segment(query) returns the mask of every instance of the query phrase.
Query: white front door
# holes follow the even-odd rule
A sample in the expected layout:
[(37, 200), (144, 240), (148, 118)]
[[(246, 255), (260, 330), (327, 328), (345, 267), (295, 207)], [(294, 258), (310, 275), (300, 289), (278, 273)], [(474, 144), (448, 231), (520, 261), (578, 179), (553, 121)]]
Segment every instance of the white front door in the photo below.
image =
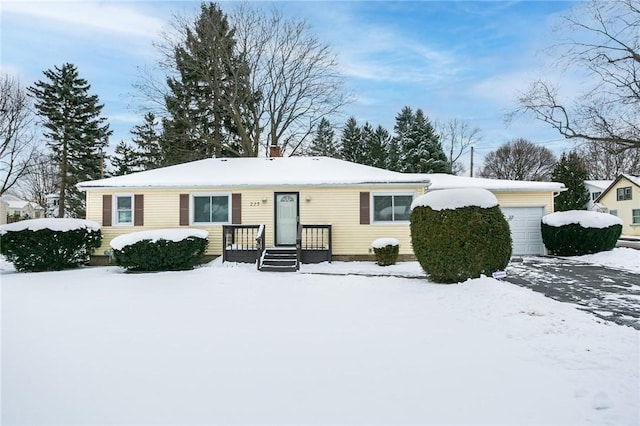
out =
[(276, 238), (275, 245), (295, 245), (296, 243), (298, 219), (298, 193), (276, 193), (276, 221), (275, 225), (276, 233)]

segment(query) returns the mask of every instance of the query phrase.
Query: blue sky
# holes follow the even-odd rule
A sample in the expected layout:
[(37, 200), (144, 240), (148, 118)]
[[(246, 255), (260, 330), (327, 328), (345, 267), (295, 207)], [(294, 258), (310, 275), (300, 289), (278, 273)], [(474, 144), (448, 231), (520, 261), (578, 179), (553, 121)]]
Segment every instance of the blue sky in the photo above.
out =
[[(342, 125), (351, 114), (362, 124), (366, 121), (392, 130), (396, 114), (406, 105), (423, 110), (433, 120), (463, 119), (481, 130), (482, 141), (476, 145), (476, 165), (482, 155), (513, 138), (522, 137), (543, 145), (558, 153), (572, 146), (545, 124), (525, 116), (507, 126), (504, 115), (515, 107), (517, 95), (535, 78), (544, 77), (561, 83), (567, 92), (577, 83), (554, 67), (545, 51), (559, 37), (552, 30), (575, 2), (549, 1), (475, 1), (471, 2), (437, 1), (404, 2), (396, 1), (276, 2), (285, 14), (307, 20), (315, 34), (336, 51), (349, 90), (356, 98), (334, 121)], [(160, 33), (167, 29), (173, 13), (195, 16), (200, 2), (140, 1), (55, 1), (3, 0), (0, 6), (1, 43), (0, 60), (2, 71), (18, 76), (25, 86), (43, 78), (42, 71), (67, 62), (74, 63), (105, 106), (103, 111), (114, 131), (111, 146), (129, 138), (129, 128), (141, 122), (140, 102), (134, 95), (133, 84), (139, 77), (138, 67), (152, 67), (158, 55), (152, 43), (160, 39)], [(223, 9), (233, 7), (233, 2), (221, 2)]]

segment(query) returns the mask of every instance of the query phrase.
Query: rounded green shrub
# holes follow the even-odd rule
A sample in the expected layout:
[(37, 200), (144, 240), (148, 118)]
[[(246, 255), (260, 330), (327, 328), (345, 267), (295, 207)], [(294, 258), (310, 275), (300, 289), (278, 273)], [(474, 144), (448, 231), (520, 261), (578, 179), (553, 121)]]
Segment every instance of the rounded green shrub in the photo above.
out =
[[(512, 251), (512, 244), (509, 226), (497, 204), (494, 195), (485, 190), (452, 190), (439, 190), (433, 207), (429, 205), (432, 198), (428, 193), (414, 201), (410, 219), (411, 237), (414, 254), (424, 270), (433, 281), (444, 283), (458, 282), (484, 275), (491, 276), (493, 272), (504, 269), (508, 264)], [(492, 199), (496, 202), (486, 202)]]
[(203, 261), (208, 242), (208, 232), (199, 230), (160, 230), (156, 231), (143, 231), (124, 235), (112, 240), (113, 256), (116, 264), (123, 267), (129, 271), (143, 272), (152, 271), (171, 271), (191, 269)]
[(622, 232), (622, 219), (609, 214), (589, 211), (565, 211), (550, 214), (543, 217), (541, 227), (543, 241), (549, 253), (554, 255), (569, 256), (589, 254), (613, 249)]
[(389, 238), (382, 238), (374, 241), (372, 245), (375, 255), (377, 264), (380, 266), (387, 266), (395, 264), (397, 261), (399, 253), (399, 243), (397, 239)]
[(28, 271), (32, 272), (61, 270), (73, 268), (87, 263), (92, 252), (101, 245), (102, 237), (99, 225), (94, 222), (80, 219), (49, 218), (25, 220), (6, 225), (0, 226), (0, 253), (6, 257), (13, 264), (17, 271)]

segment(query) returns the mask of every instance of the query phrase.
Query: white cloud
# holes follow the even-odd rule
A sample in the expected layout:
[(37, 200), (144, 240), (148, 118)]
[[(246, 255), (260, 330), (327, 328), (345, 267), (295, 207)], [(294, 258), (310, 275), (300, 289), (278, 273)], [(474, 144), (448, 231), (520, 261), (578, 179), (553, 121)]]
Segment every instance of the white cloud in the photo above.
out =
[(24, 17), (30, 18), (29, 25), (35, 24), (31, 19), (36, 19), (46, 22), (46, 25), (54, 25), (65, 31), (84, 32), (91, 30), (105, 32), (113, 35), (130, 36), (149, 38), (157, 36), (162, 29), (164, 23), (161, 19), (145, 14), (127, 4), (81, 1), (15, 1), (11, 0), (2, 2), (3, 19), (9, 20), (18, 19)]

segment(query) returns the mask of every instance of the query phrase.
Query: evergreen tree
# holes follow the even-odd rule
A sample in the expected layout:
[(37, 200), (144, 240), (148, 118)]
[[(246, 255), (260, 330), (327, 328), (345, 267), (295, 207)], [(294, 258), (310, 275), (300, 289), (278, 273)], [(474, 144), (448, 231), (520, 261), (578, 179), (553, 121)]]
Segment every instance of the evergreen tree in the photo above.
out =
[(125, 175), (143, 170), (140, 163), (140, 158), (134, 147), (122, 141), (115, 147), (115, 153), (111, 158), (111, 163), (114, 168), (113, 172), (115, 176)]
[(358, 163), (365, 165), (370, 165), (373, 161), (369, 147), (372, 142), (374, 131), (372, 127), (369, 122), (365, 122), (364, 126), (360, 128), (361, 147), (360, 156)]
[(134, 126), (131, 131), (134, 147), (133, 149), (136, 154), (138, 165), (141, 170), (148, 170), (157, 168), (162, 166), (164, 162), (162, 152), (162, 147), (160, 143), (161, 135), (157, 133), (158, 123), (154, 114), (149, 111), (144, 117), (143, 124)]
[(412, 126), (414, 114), (411, 108), (406, 105), (396, 117), (396, 121), (394, 127), (395, 136), (394, 134), (393, 141), (390, 153), (395, 145), (396, 149), (397, 155), (397, 161), (394, 162), (394, 167), (390, 167), (390, 170), (399, 171), (405, 171), (406, 169), (408, 147), (412, 144)]
[(585, 163), (576, 152), (572, 151), (567, 156), (564, 152), (552, 173), (552, 181), (563, 183), (567, 189), (554, 198), (554, 211), (580, 210), (584, 209), (589, 200), (589, 194), (585, 186), (584, 181), (588, 179), (588, 172)]
[(446, 173), (448, 170), (448, 165), (446, 157), (440, 143), (439, 138), (432, 124), (424, 115), (421, 109), (418, 109), (410, 122), (409, 131), (409, 136), (401, 147), (403, 164), (402, 165), (402, 171), (410, 173)]
[(387, 155), (385, 164), (385, 168), (392, 171), (400, 171), (400, 154), (398, 142), (398, 139), (394, 137), (390, 137), (387, 150)]
[(98, 103), (98, 96), (89, 94), (90, 86), (86, 80), (79, 77), (78, 71), (75, 65), (67, 63), (59, 67), (44, 71), (47, 81), (38, 81), (28, 89), (35, 99), (35, 106), (38, 113), (44, 120), (44, 136), (53, 154), (53, 159), (59, 171), (59, 204), (58, 217), (69, 215), (73, 217), (85, 217), (85, 195), (76, 188), (76, 184), (82, 181), (98, 179), (103, 176), (104, 162), (103, 152), (108, 143), (108, 137), (112, 134), (105, 118), (100, 116), (103, 105)]
[(387, 161), (389, 144), (391, 138), (388, 131), (379, 125), (375, 130), (370, 133), (365, 141), (368, 160), (367, 164), (374, 167), (383, 168), (383, 169), (387, 167)]
[(328, 119), (322, 118), (318, 126), (314, 137), (308, 150), (308, 154), (311, 156), (323, 156), (335, 158), (340, 158), (339, 148), (336, 142), (334, 131)]
[(364, 147), (361, 130), (357, 123), (356, 119), (354, 117), (350, 117), (347, 121), (341, 135), (341, 140), (342, 150), (341, 155), (344, 160), (362, 164), (365, 159)]
[(253, 152), (245, 152), (241, 149), (251, 144), (237, 141), (248, 136), (244, 134), (239, 136), (240, 123), (242, 119), (239, 110), (244, 102), (250, 102), (253, 98), (248, 81), (248, 68), (235, 49), (234, 30), (230, 28), (227, 17), (215, 3), (201, 3), (201, 12), (193, 26), (185, 28), (185, 39), (174, 48), (175, 67), (179, 77), (167, 79), (170, 93), (164, 98), (170, 117), (163, 121), (163, 149), (165, 153), (165, 164), (175, 164), (204, 158), (246, 155), (257, 156), (257, 149)]

